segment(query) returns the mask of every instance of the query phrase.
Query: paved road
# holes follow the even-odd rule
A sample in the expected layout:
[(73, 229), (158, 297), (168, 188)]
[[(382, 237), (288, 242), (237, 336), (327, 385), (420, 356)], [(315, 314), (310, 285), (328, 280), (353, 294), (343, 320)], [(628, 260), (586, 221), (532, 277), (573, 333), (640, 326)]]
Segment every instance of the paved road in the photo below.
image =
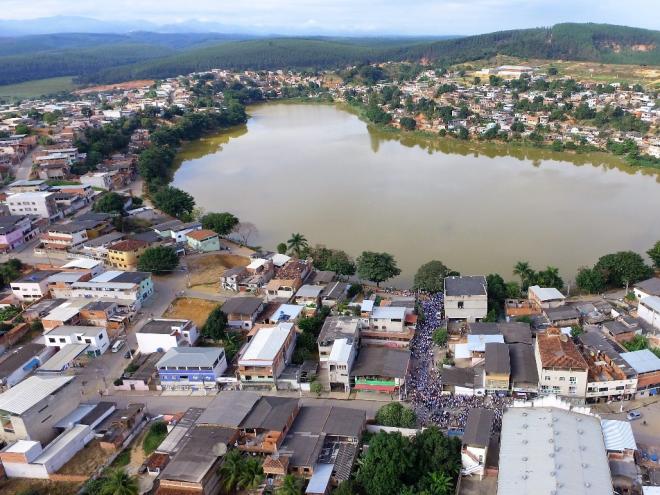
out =
[(32, 169), (33, 161), (32, 159), (33, 153), (41, 149), (41, 147), (37, 147), (24, 158), (17, 166), (14, 171), (14, 175), (17, 180), (25, 180), (29, 179), (30, 173)]

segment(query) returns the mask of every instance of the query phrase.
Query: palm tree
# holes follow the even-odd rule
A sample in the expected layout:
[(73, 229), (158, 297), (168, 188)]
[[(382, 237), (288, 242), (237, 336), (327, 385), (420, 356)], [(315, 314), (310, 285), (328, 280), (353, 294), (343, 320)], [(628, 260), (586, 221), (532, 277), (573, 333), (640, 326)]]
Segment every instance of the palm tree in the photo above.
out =
[(237, 487), (243, 470), (244, 462), (242, 455), (238, 450), (231, 450), (225, 457), (224, 461), (219, 470), (219, 474), (222, 479), (221, 483), (225, 492), (230, 493), (234, 491)]
[(453, 489), (452, 479), (446, 473), (442, 472), (434, 472), (429, 475), (430, 486), (430, 490), (433, 495), (449, 495), (452, 493)]
[(103, 495), (138, 495), (139, 491), (138, 483), (136, 477), (130, 476), (122, 469), (117, 469), (110, 474), (103, 486), (101, 491)]
[(286, 475), (283, 479), (282, 485), (276, 490), (276, 495), (302, 495), (302, 481), (298, 478), (292, 475)]
[(307, 239), (302, 234), (298, 233), (293, 233), (291, 237), (287, 242), (288, 247), (291, 252), (296, 255), (296, 257), (300, 258), (303, 251), (307, 249), (309, 246)]
[(527, 289), (530, 282), (533, 277), (534, 271), (530, 266), (529, 262), (525, 261), (518, 261), (514, 267), (513, 274), (519, 276), (521, 280), (521, 285), (524, 291)]
[(261, 462), (254, 458), (249, 458), (244, 464), (238, 480), (238, 487), (243, 489), (250, 490), (257, 488), (263, 482), (264, 475)]

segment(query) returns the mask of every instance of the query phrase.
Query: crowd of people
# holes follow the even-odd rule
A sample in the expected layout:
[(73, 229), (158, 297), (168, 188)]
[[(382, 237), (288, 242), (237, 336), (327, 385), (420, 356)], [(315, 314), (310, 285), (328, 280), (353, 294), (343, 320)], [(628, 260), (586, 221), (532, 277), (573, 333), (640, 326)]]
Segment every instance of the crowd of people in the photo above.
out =
[(511, 399), (506, 397), (487, 396), (447, 395), (442, 395), (442, 379), (434, 358), (434, 350), (433, 333), (435, 329), (446, 326), (446, 322), (442, 319), (443, 309), (443, 295), (439, 293), (425, 297), (419, 299), (419, 310), (423, 316), (418, 322), (416, 333), (411, 342), (411, 352), (413, 360), (413, 368), (407, 384), (408, 397), (421, 425), (428, 425), (433, 424), (447, 430), (464, 430), (468, 414), (471, 408), (481, 407), (493, 410), (495, 414), (494, 430), (498, 432), (501, 427), (502, 415), (504, 408), (511, 403)]

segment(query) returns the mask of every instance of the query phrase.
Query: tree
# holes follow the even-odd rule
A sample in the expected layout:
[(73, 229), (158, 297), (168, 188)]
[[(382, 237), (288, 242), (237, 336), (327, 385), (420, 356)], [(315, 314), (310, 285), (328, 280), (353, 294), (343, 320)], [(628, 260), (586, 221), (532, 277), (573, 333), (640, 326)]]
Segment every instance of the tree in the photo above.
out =
[(239, 477), (237, 485), (239, 488), (247, 490), (254, 490), (261, 484), (264, 478), (264, 474), (261, 462), (255, 458), (250, 458), (244, 461)]
[(99, 198), (93, 205), (93, 211), (97, 212), (112, 213), (122, 213), (124, 209), (125, 198), (119, 194), (114, 192), (104, 192)]
[(647, 253), (652, 260), (654, 265), (657, 270), (660, 270), (660, 240), (655, 243), (653, 247), (647, 251)]
[(453, 272), (442, 261), (436, 260), (432, 260), (420, 266), (414, 277), (413, 288), (415, 290), (420, 290), (430, 292), (442, 292), (444, 289), (444, 278)]
[(576, 338), (580, 336), (580, 335), (584, 333), (584, 331), (582, 327), (578, 325), (573, 325), (571, 328), (571, 336), (572, 338)]
[(212, 230), (221, 236), (228, 236), (239, 223), (239, 219), (231, 213), (223, 212), (225, 213), (209, 213), (201, 217), (202, 228)]
[(454, 489), (452, 480), (450, 476), (443, 472), (431, 472), (428, 477), (428, 484), (429, 490), (432, 495), (449, 495), (453, 493)]
[(558, 268), (549, 266), (544, 270), (538, 272), (534, 278), (534, 282), (538, 285), (545, 287), (552, 287), (562, 291), (564, 284), (563, 280), (559, 274)]
[(448, 332), (446, 328), (438, 328), (434, 330), (432, 337), (434, 343), (439, 346), (443, 346), (447, 343), (448, 339)]
[(357, 495), (359, 492), (355, 482), (350, 479), (340, 483), (339, 486), (332, 491), (332, 495)]
[(191, 214), (195, 206), (195, 200), (191, 195), (175, 187), (166, 187), (159, 190), (153, 197), (154, 205), (163, 212), (178, 218)]
[(120, 468), (113, 471), (103, 485), (101, 492), (102, 495), (137, 495), (139, 492), (139, 486), (136, 477), (128, 475), (124, 470)]
[(416, 415), (414, 411), (405, 407), (400, 402), (391, 402), (379, 408), (376, 414), (375, 419), (376, 423), (383, 426), (407, 428), (414, 428), (416, 425)]
[(630, 251), (622, 251), (600, 257), (593, 269), (600, 270), (605, 279), (606, 285), (613, 287), (622, 287), (639, 281), (648, 278), (653, 275), (653, 270), (645, 264), (643, 258), (637, 253)]
[(250, 239), (259, 233), (255, 225), (249, 222), (239, 222), (234, 229), (233, 232), (238, 238), (240, 243), (244, 245), (248, 245)]
[(425, 477), (427, 480), (431, 472), (445, 472), (452, 480), (456, 480), (460, 472), (461, 464), (461, 458), (460, 453), (461, 445), (460, 440), (454, 437), (451, 438), (442, 433), (437, 427), (432, 426), (425, 429), (414, 437), (412, 441), (412, 451), (414, 454), (413, 463), (413, 467), (408, 474), (408, 479), (416, 481), (421, 479), (420, 488), (431, 488), (426, 486)]
[(288, 249), (287, 244), (282, 242), (277, 245), (277, 252), (280, 254), (286, 254), (286, 253)]
[(532, 270), (529, 262), (525, 261), (518, 261), (514, 267), (513, 274), (519, 276), (521, 280), (522, 291), (526, 291), (531, 283), (535, 275), (533, 268)]
[(315, 395), (320, 396), (323, 390), (321, 383), (317, 381), (313, 381), (310, 385), (310, 391), (315, 394)]
[(218, 306), (212, 310), (202, 328), (202, 335), (206, 338), (218, 341), (224, 339), (226, 336), (227, 320), (227, 316), (222, 310), (221, 306)]
[(642, 350), (648, 348), (648, 340), (645, 336), (641, 335), (634, 335), (636, 336), (632, 339), (622, 343), (622, 344), (626, 349), (627, 351), (632, 352)]
[(157, 246), (145, 249), (138, 261), (138, 270), (143, 271), (151, 272), (155, 274), (159, 274), (171, 272), (179, 265), (179, 258), (175, 250), (168, 246)]
[(239, 450), (233, 449), (226, 454), (223, 462), (218, 471), (221, 478), (221, 483), (223, 488), (226, 493), (232, 493), (237, 488), (243, 469), (243, 458)]
[(395, 259), (391, 254), (385, 252), (381, 253), (375, 252), (365, 251), (357, 258), (357, 272), (360, 278), (375, 282), (377, 286), (382, 282), (399, 275), (401, 271), (397, 266)]
[(277, 488), (275, 493), (278, 495), (302, 495), (303, 491), (302, 490), (303, 483), (301, 479), (293, 475), (289, 474), (284, 477), (281, 485)]
[(507, 295), (505, 282), (499, 274), (490, 274), (486, 276), (487, 284), (488, 305), (491, 310), (495, 310), (497, 314), (502, 313), (504, 301)]
[(400, 125), (404, 130), (411, 131), (415, 129), (416, 127), (416, 122), (413, 118), (409, 117), (402, 117), (400, 120)]
[(388, 495), (400, 493), (404, 485), (403, 478), (413, 466), (413, 453), (411, 449), (410, 441), (399, 433), (386, 433), (382, 432), (372, 437), (367, 452), (362, 456), (357, 475), (357, 481), (363, 487), (368, 495)]
[(287, 242), (288, 247), (291, 253), (295, 255), (298, 258), (300, 258), (304, 252), (308, 249), (309, 245), (307, 240), (303, 234), (297, 233), (293, 233), (290, 238)]
[(521, 294), (521, 289), (520, 285), (516, 282), (515, 281), (511, 281), (506, 283), (506, 297), (512, 299), (516, 299), (520, 298)]
[(601, 271), (593, 268), (582, 267), (578, 271), (576, 278), (576, 285), (580, 291), (591, 294), (595, 294), (603, 292), (605, 288), (605, 277)]

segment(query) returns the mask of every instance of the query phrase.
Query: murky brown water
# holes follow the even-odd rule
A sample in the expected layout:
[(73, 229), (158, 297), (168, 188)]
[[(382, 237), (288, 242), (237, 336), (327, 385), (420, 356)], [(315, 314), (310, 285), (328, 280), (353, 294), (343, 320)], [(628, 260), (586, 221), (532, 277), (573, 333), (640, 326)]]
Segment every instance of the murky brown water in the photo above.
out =
[(292, 232), (302, 232), (310, 242), (343, 249), (355, 256), (365, 249), (392, 252), (403, 272), (396, 283), (408, 284), (420, 264), (435, 258), (464, 273), (475, 274), (497, 272), (509, 279), (516, 260), (527, 259), (538, 269), (549, 265), (558, 266), (566, 280), (571, 279), (580, 265), (592, 264), (601, 254), (627, 249), (645, 252), (660, 236), (660, 180), (657, 175), (633, 171), (609, 155), (567, 155), (538, 150), (475, 145), (451, 140), (433, 141), (409, 135), (399, 139), (393, 134), (369, 130), (356, 116), (330, 105), (270, 104), (251, 107), (248, 126), (188, 144), (180, 154), (182, 162), (173, 184), (193, 194), (198, 205), (209, 211), (229, 211), (259, 227), (259, 236), (252, 242), (273, 250), (278, 242), (286, 241)]

